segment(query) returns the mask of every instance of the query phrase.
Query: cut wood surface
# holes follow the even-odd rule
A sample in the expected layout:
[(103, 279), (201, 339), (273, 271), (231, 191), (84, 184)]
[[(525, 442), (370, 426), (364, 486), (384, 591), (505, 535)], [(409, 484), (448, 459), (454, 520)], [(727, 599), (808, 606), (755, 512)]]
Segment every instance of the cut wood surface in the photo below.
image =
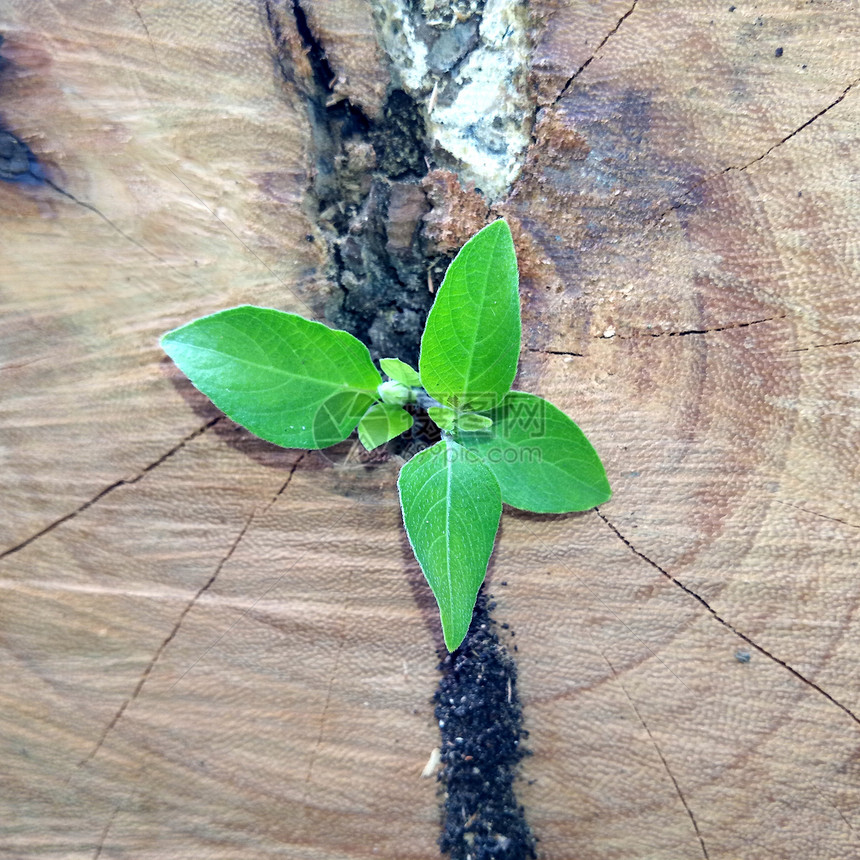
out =
[[(331, 452), (279, 451), (235, 427), (192, 389), (156, 346), (159, 334), (198, 315), (248, 301), (324, 318), (328, 252), (309, 201), (315, 147), (300, 34), (278, 27), (265, 3), (48, 3), (8, 0), (0, 11), (0, 124), (38, 158), (48, 182), (0, 182), (0, 676), (0, 856), (91, 858), (291, 857), (299, 860), (438, 857), (438, 785), (420, 774), (439, 738), (431, 707), (440, 637), (434, 606), (400, 527), (395, 460), (357, 466), (350, 441)], [(855, 2), (534, 1), (530, 5), (537, 121), (521, 175), (489, 212), (511, 223), (521, 261), (524, 340), (517, 387), (546, 396), (579, 422), (605, 460), (615, 496), (598, 511), (559, 517), (506, 512), (489, 576), (504, 640), (516, 655), (530, 750), (517, 791), (545, 860), (764, 860), (860, 857), (860, 508), (858, 504), (860, 285), (860, 6)], [(339, 78), (333, 89), (378, 116), (389, 79), (368, 3), (350, 0), (339, 15), (319, 0), (303, 4)], [(482, 226), (476, 195), (437, 172), (426, 222), (436, 238)], [(291, 65), (276, 55), (275, 41), (292, 48)]]

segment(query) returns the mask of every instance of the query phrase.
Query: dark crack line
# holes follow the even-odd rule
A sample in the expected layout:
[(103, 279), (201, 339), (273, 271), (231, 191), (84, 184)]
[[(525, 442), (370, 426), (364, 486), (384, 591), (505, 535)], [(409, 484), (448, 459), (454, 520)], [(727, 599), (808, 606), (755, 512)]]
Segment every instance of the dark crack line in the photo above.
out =
[(274, 42), (273, 58), (277, 65), (282, 81), (286, 83), (299, 86), (291, 69), (286, 62), (285, 57), (287, 41), (277, 16), (272, 0), (265, 0), (264, 7), (266, 18), (266, 27)]
[(106, 497), (119, 487), (135, 485), (145, 476), (181, 450), (190, 442), (202, 434), (224, 418), (220, 414), (186, 436), (164, 454), (144, 467), (137, 475), (132, 478), (118, 480), (106, 487), (74, 510), (64, 515), (28, 538), (0, 553), (1, 560), (23, 549), (60, 526), (76, 517)]
[(858, 79), (849, 84), (835, 100), (768, 149), (761, 155), (751, 160), (742, 166), (738, 167), (729, 167), (722, 172), (727, 172), (731, 170), (743, 171), (764, 159), (775, 150), (790, 140), (824, 115), (843, 101), (846, 96), (860, 80)]
[(122, 703), (104, 729), (92, 750), (78, 765), (83, 766), (93, 759), (130, 705), (138, 698), (151, 673), (165, 651), (176, 636), (185, 619), (202, 596), (212, 587), (221, 571), (237, 549), (256, 515), (256, 510), (252, 510), (236, 537), (208, 579), (196, 592), (183, 609), (170, 631), (160, 644), (140, 676), (136, 685), (131, 694)]
[[(568, 574), (586, 588), (596, 601), (600, 603), (608, 614), (612, 616), (642, 648), (648, 652), (677, 682), (691, 693), (693, 693), (683, 680), (621, 617), (615, 611), (610, 604), (600, 597), (588, 581), (574, 570), (567, 562), (563, 553), (550, 547), (547, 551), (547, 555), (564, 567)], [(529, 526), (526, 520), (520, 520), (520, 525), (539, 541), (544, 542), (545, 538)]]
[[(305, 791), (302, 806), (306, 807), (308, 793), (313, 777), (313, 772), (324, 737), (329, 709), (334, 685), (340, 666), (344, 649), (348, 636), (348, 626), (344, 621), (341, 628), (338, 646), (332, 670), (329, 679), (319, 723), (319, 731), (315, 745), (310, 755), (305, 780)], [(343, 590), (345, 594), (350, 594), (351, 590), (353, 574), (351, 569)], [(346, 602), (342, 608), (347, 609)]]
[(307, 13), (299, 0), (291, 0), (291, 7), (297, 31), (315, 78), (316, 82), (329, 98), (334, 95), (334, 87), (338, 79), (338, 75), (332, 67), (323, 44), (313, 31), (307, 17)]
[(92, 860), (97, 860), (101, 855), (109, 833), (114, 821), (120, 810), (122, 804), (117, 804), (114, 808), (100, 835)]
[(830, 347), (848, 345), (852, 345), (860, 343), (860, 339), (853, 339), (855, 340), (850, 340), (824, 344), (815, 344), (807, 347), (795, 348), (788, 351), (790, 352), (804, 352), (816, 349), (828, 348)]
[(61, 195), (78, 205), (94, 213), (99, 217), (121, 236), (147, 254), (169, 268), (182, 274), (187, 277), (187, 273), (182, 272), (174, 267), (166, 260), (144, 245), (138, 240), (124, 231), (113, 221), (92, 204), (78, 198), (49, 179), (45, 179), (45, 184)]
[(599, 509), (595, 507), (595, 512), (607, 526), (628, 548), (635, 555), (659, 572), (667, 579), (703, 606), (712, 617), (755, 650), (782, 667), (802, 682), (817, 692), (841, 710), (856, 723), (860, 726), (860, 719), (850, 709), (813, 681), (806, 677), (800, 672), (765, 648), (757, 643), (746, 634), (736, 628), (716, 612), (707, 601), (636, 548), (608, 519)]
[(150, 47), (156, 60), (160, 62), (158, 56), (155, 46), (148, 27), (137, 4), (136, 0), (128, 0), (145, 33)]
[(815, 782), (810, 779), (805, 779), (806, 784), (810, 786), (823, 801), (825, 803), (837, 813), (843, 822), (853, 834), (854, 829), (850, 822), (839, 807), (827, 796)]
[(796, 509), (813, 516), (835, 522), (854, 529), (860, 529), (860, 525), (855, 524), (838, 518), (819, 513), (795, 504), (778, 500), (774, 500), (779, 504)]
[[(312, 102), (318, 101), (309, 84), (302, 76), (296, 74), (292, 62), (290, 46), (292, 39), (286, 34), (279, 18), (277, 4), (271, 0), (265, 0), (264, 6), (266, 17), (266, 28), (273, 41), (273, 58), (276, 64), (282, 81), (287, 84), (296, 88), (298, 95)], [(300, 22), (296, 15), (296, 5), (295, 0), (286, 0), (284, 13), (288, 2), (293, 13), (294, 34), (300, 41), (309, 65), (312, 63), (311, 48), (300, 30)], [(299, 15), (304, 14), (299, 4)]]
[(347, 635), (342, 631), (332, 673), (329, 679), (322, 711), (319, 720), (319, 730), (314, 747), (311, 752), (305, 777), (305, 794), (302, 806), (306, 804), (309, 787), (313, 779), (313, 772), (324, 737), (325, 733), (327, 720), (335, 679), (339, 670)]
[(853, 833), (854, 829), (850, 822), (839, 807), (837, 806), (819, 791), (820, 795), (837, 813), (849, 830)]
[[(668, 332), (638, 332), (632, 337), (650, 337), (654, 338), (663, 337), (681, 337), (691, 335), (703, 335), (744, 328), (778, 320), (785, 319), (785, 314), (781, 316), (728, 324), (708, 329), (672, 331)], [(602, 335), (594, 336), (599, 339), (607, 339)], [(619, 339), (628, 339), (622, 335), (618, 335)]]
[[(248, 616), (257, 604), (281, 582), (286, 574), (286, 572), (280, 576), (276, 582), (261, 595), (230, 625), (192, 662), (170, 687), (172, 691), (207, 653), (213, 648), (232, 630), (239, 624), (242, 619)], [(264, 508), (261, 513), (267, 512), (288, 487), (299, 465), (307, 454), (303, 453), (296, 460), (283, 484)], [(306, 552), (293, 560), (293, 566), (308, 553)]]
[[(349, 634), (349, 628), (344, 616), (339, 634), (339, 640), (333, 666), (329, 677), (323, 706), (319, 719), (319, 728), (314, 746), (310, 754), (304, 780), (304, 788), (301, 805), (303, 811), (302, 822), (302, 831), (306, 828), (307, 820), (308, 800), (313, 780), (313, 774), (324, 740), (335, 682), (339, 672), (343, 654)], [(351, 569), (343, 589), (344, 594), (351, 594), (353, 573)], [(343, 609), (348, 608), (345, 602)]]
[(583, 357), (585, 353), (580, 353), (569, 351), (537, 348), (531, 347), (525, 347), (526, 351), (534, 353), (552, 355), (556, 355), (576, 357)]
[(253, 249), (249, 247), (233, 229), (218, 216), (216, 212), (183, 181), (170, 167), (166, 168), (174, 177), (239, 243), (244, 249), (248, 253), (256, 259), (280, 285), (284, 287), (302, 307), (308, 317), (312, 319), (314, 314), (307, 305), (294, 291), (291, 286), (274, 272)]
[(731, 172), (743, 172), (764, 159), (781, 146), (786, 143), (842, 102), (847, 95), (860, 81), (860, 78), (849, 84), (836, 99), (769, 148), (762, 154), (741, 165), (730, 165), (715, 173), (700, 180), (684, 193), (681, 198), (657, 216), (658, 222), (671, 212), (681, 208), (692, 194), (705, 185)]
[(679, 199), (664, 210), (657, 216), (656, 222), (660, 222), (670, 213), (679, 209), (685, 205), (690, 197), (693, 194), (705, 185), (737, 168), (730, 166), (718, 172), (702, 178), (681, 195)]
[(567, 81), (551, 105), (553, 108), (564, 97), (573, 83), (579, 76), (595, 59), (599, 53), (606, 44), (618, 31), (624, 22), (633, 12), (638, 4), (638, 0), (634, 0), (633, 4), (630, 7), (619, 19), (614, 27), (602, 40), (592, 54), (571, 76)]
[(165, 651), (176, 636), (185, 619), (200, 599), (213, 585), (224, 567), (233, 555), (256, 517), (267, 512), (287, 488), (296, 469), (305, 455), (301, 455), (294, 464), (282, 485), (261, 510), (253, 509), (236, 537), (206, 582), (202, 585), (188, 602), (178, 617), (171, 630), (161, 643), (145, 668), (130, 696), (125, 699), (103, 731), (93, 749), (79, 764), (84, 765), (93, 759), (130, 705), (138, 698), (151, 673)]
[(684, 795), (677, 780), (669, 766), (668, 762), (650, 728), (632, 697), (626, 688), (610, 660), (606, 657), (605, 653), (601, 652), (614, 677), (624, 693), (630, 705), (647, 734), (665, 770), (673, 784), (676, 792), (692, 824), (695, 834), (698, 839), (705, 860), (709, 860), (709, 855), (695, 816)]
[(843, 813), (840, 808), (830, 801), (828, 798), (824, 797), (825, 801), (829, 803), (833, 809), (834, 809), (851, 832), (853, 833), (853, 827), (850, 822)]
[(299, 456), (291, 468), (284, 482), (263, 510), (262, 513), (266, 513), (281, 495), (283, 494), (290, 484), (294, 474), (299, 465), (306, 456), (306, 452)]

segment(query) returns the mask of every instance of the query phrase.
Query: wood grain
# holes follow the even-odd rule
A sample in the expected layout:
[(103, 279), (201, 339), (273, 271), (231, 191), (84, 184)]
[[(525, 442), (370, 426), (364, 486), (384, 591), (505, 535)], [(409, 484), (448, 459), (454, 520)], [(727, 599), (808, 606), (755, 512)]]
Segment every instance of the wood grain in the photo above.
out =
[[(306, 199), (312, 172), (312, 128), (302, 89), (278, 68), (264, 4), (43, 4), (12, 0), (0, 14), (7, 68), (0, 79), (0, 119), (45, 165), (52, 185), (0, 185), (0, 364), (3, 515), (0, 525), (0, 758), (7, 786), (0, 801), (0, 854), (12, 857), (165, 857), (428, 858), (438, 856), (437, 787), (419, 775), (438, 739), (431, 709), (439, 636), (432, 602), (400, 531), (393, 461), (360, 468), (346, 444), (327, 454), (274, 450), (220, 418), (159, 354), (158, 334), (194, 316), (246, 301), (320, 316), (326, 295), (326, 258)], [(531, 3), (535, 33), (532, 82), (542, 107), (523, 175), (493, 211), (510, 219), (521, 255), (525, 336), (518, 386), (549, 397), (587, 430), (607, 464), (616, 495), (600, 511), (558, 518), (507, 512), (489, 577), (499, 620), (511, 624), (531, 749), (519, 790), (544, 860), (854, 858), (860, 851), (860, 702), (858, 670), (858, 318), (860, 122), (857, 3), (559, 2)], [(332, 64), (380, 63), (368, 12), (339, 20), (323, 3), (307, 3), (309, 19), (332, 42)], [(340, 80), (380, 103), (357, 65)]]

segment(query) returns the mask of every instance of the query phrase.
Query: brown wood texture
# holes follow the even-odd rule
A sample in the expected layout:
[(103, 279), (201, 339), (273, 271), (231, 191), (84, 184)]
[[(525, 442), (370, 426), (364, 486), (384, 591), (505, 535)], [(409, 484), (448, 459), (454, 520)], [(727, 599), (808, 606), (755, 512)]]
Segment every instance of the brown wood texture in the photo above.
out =
[[(230, 425), (185, 383), (157, 348), (158, 334), (192, 317), (245, 301), (319, 315), (326, 294), (325, 251), (306, 203), (313, 138), (303, 93), (278, 70), (263, 4), (11, 2), (0, 11), (6, 69), (0, 81), (0, 120), (45, 163), (54, 187), (0, 184), (0, 430), (3, 512), (0, 522), (0, 856), (91, 858), (430, 858), (438, 856), (438, 787), (419, 775), (438, 739), (431, 706), (439, 638), (431, 600), (400, 530), (393, 461), (368, 469), (350, 466), (348, 443), (330, 455), (276, 450)], [(860, 578), (857, 563), (860, 227), (860, 9), (856, 2), (607, 0), (595, 2), (532, 2), (535, 37), (531, 82), (544, 105), (523, 175), (493, 211), (510, 219), (521, 255), (524, 337), (519, 386), (550, 398), (582, 425), (605, 459), (616, 494), (600, 511), (558, 518), (507, 512), (489, 576), (499, 618), (513, 627), (530, 749), (518, 790), (545, 860), (852, 858), (860, 856)], [(366, 3), (306, 4), (311, 23), (325, 33), (346, 95), (362, 92), (377, 112), (386, 81)]]

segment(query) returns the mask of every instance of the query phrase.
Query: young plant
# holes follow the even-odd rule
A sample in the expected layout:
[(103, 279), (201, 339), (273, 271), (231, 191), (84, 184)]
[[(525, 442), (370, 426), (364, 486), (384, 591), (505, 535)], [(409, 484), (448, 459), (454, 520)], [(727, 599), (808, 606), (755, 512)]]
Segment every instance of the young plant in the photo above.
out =
[(426, 322), (417, 371), (395, 357), (379, 361), (388, 380), (384, 382), (366, 347), (352, 335), (287, 312), (251, 306), (236, 307), (197, 319), (162, 336), (161, 346), (194, 385), (228, 416), (262, 439), (289, 448), (321, 449), (343, 441), (357, 426), (360, 442), (370, 451), (412, 428), (413, 415), (403, 407), (424, 408), (441, 430), (441, 440), (404, 463), (398, 481), (403, 520), (410, 544), (438, 603), (446, 648), (453, 651), (467, 634), (475, 601), (492, 553), (503, 504), (543, 514), (586, 510), (609, 499), (610, 490), (600, 458), (576, 424), (553, 405), (536, 395), (510, 390), (517, 370), (521, 332), (517, 263), (511, 234), (505, 220), (494, 221), (469, 240), (449, 267)]

